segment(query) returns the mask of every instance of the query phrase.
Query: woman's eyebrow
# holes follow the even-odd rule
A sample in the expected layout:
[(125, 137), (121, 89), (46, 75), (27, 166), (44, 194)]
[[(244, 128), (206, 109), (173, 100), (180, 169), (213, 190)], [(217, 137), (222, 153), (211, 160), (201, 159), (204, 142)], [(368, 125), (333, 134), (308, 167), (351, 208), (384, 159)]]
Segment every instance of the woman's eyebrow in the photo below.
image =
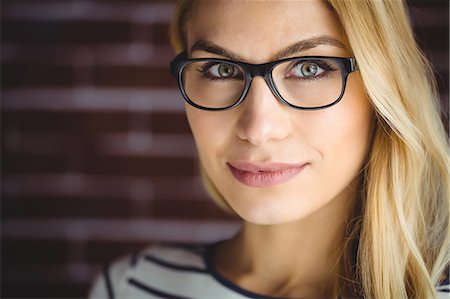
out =
[(333, 37), (328, 35), (321, 35), (323, 36), (314, 37), (303, 40), (297, 42), (292, 44), (284, 49), (271, 56), (271, 60), (276, 60), (293, 56), (299, 53), (316, 47), (320, 45), (326, 45), (333, 46), (341, 48), (346, 49), (346, 47), (344, 43)]
[[(276, 60), (292, 56), (306, 50), (311, 49), (320, 45), (326, 45), (335, 46), (341, 48), (346, 49), (345, 44), (338, 40), (328, 35), (323, 35), (321, 36), (315, 37), (296, 42), (272, 55), (270, 60)], [(200, 39), (194, 43), (189, 52), (197, 51), (203, 51), (225, 57), (232, 60), (241, 61), (245, 61), (245, 59), (239, 55), (231, 51), (219, 46), (208, 40)]]
[(196, 41), (192, 47), (191, 46), (190, 52), (196, 51), (195, 50), (208, 52), (214, 54), (225, 57), (232, 60), (241, 61), (245, 61), (242, 57), (235, 53), (219, 46), (207, 40), (199, 39), (201, 40)]

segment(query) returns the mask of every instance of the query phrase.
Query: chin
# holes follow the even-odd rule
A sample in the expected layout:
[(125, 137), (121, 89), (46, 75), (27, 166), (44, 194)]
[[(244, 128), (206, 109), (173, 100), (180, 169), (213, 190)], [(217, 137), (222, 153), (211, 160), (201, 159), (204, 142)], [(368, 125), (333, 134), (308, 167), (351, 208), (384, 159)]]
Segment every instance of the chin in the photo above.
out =
[(238, 213), (241, 218), (247, 222), (259, 225), (278, 225), (290, 223), (298, 221), (303, 219), (308, 215), (290, 215), (278, 213), (274, 213), (270, 211), (266, 211), (268, 212), (254, 213), (252, 212), (247, 214), (241, 213), (243, 214)]
[[(305, 205), (300, 202), (302, 199), (297, 198), (289, 200), (279, 200), (283, 197), (271, 198), (256, 198), (252, 200), (247, 197), (244, 202), (229, 202), (229, 203), (237, 214), (244, 220), (250, 223), (262, 225), (272, 225), (283, 224), (298, 221), (303, 219), (314, 213), (313, 207)], [(289, 203), (295, 202), (295, 205)]]

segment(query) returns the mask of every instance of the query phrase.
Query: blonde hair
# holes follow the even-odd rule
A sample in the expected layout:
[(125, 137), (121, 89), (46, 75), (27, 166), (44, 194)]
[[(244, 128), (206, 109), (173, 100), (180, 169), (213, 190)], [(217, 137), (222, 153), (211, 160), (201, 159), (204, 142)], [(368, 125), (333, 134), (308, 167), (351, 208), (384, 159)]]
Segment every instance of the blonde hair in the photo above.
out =
[[(340, 286), (346, 296), (362, 296), (370, 298), (428, 298), (437, 296), (435, 289), (450, 263), (450, 164), (448, 141), (439, 114), (437, 93), (432, 69), (415, 42), (404, 1), (338, 0), (328, 0), (329, 5), (340, 19), (356, 59), (366, 91), (370, 98), (376, 115), (374, 136), (366, 165), (361, 180), (362, 206), (355, 216), (362, 221), (349, 220), (349, 229), (354, 238), (349, 238), (343, 257), (346, 269)], [(186, 26), (195, 1), (183, 0), (177, 2), (177, 7), (171, 27), (171, 41), (177, 52), (186, 49)], [(202, 173), (206, 188), (219, 205), (227, 210), (231, 209), (207, 175)]]

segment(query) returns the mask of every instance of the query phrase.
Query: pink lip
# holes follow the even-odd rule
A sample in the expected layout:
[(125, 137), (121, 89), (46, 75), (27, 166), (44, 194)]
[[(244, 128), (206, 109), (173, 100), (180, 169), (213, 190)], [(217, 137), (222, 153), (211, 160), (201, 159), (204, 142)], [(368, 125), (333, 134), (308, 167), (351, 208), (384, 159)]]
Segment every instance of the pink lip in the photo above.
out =
[(307, 163), (301, 164), (271, 163), (258, 164), (247, 162), (235, 161), (237, 162), (230, 162), (227, 164), (232, 174), (239, 182), (252, 187), (267, 187), (284, 183), (288, 181), (300, 173)]

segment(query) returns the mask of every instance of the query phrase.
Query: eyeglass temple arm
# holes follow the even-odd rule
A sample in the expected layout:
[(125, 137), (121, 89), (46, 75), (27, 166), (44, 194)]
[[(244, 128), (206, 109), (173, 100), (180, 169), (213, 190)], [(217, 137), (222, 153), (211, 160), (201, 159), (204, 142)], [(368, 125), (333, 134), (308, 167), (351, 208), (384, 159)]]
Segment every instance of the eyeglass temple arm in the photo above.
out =
[(350, 58), (350, 69), (353, 73), (353, 71), (358, 71), (359, 69), (359, 67), (355, 58)]

